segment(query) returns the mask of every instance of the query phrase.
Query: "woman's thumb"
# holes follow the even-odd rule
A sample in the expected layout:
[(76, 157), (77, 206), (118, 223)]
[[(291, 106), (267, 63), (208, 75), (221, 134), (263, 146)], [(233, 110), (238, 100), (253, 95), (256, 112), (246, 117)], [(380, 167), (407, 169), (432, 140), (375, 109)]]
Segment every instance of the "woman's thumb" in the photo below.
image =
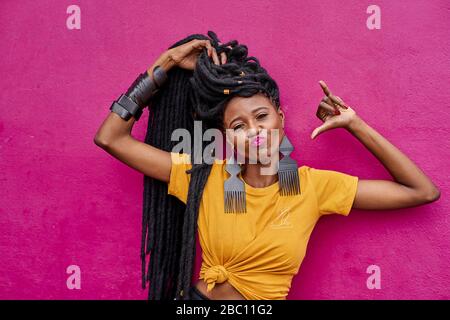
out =
[(329, 123), (325, 123), (320, 126), (314, 129), (312, 133), (311, 134), (311, 139), (313, 139), (319, 135), (323, 132), (327, 130), (329, 125), (327, 124)]

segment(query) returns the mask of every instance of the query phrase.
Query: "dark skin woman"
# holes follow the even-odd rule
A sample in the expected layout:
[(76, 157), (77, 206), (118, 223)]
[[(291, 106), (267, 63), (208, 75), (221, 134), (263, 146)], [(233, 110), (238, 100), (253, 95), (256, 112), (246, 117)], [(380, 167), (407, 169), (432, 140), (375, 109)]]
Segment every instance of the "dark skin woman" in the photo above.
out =
[[(324, 82), (320, 81), (324, 96), (318, 106), (316, 115), (323, 123), (312, 132), (311, 137), (313, 139), (324, 132), (337, 128), (344, 128), (355, 137), (377, 158), (393, 177), (394, 181), (386, 180), (371, 180), (359, 179), (356, 195), (352, 208), (363, 210), (392, 210), (417, 206), (436, 201), (440, 196), (440, 191), (416, 164), (356, 114), (355, 110), (349, 106), (339, 97), (333, 94)], [(170, 153), (151, 146), (132, 137), (131, 133), (135, 120), (133, 116), (126, 122), (115, 113), (111, 112), (104, 121), (96, 133), (94, 143), (122, 162), (148, 176), (169, 183), (171, 167), (171, 158)], [(244, 142), (247, 146), (253, 136), (264, 130), (278, 129), (280, 133), (280, 142), (284, 134), (284, 122), (285, 116), (282, 110), (276, 108), (269, 98), (262, 94), (256, 94), (250, 97), (233, 97), (224, 110), (223, 129), (231, 129), (232, 134), (245, 136)], [(154, 68), (159, 65), (166, 71), (175, 66), (189, 70), (194, 70), (199, 53), (206, 47), (208, 51), (208, 55), (216, 65), (225, 64), (227, 58), (225, 52), (219, 56), (209, 41), (196, 39), (177, 47), (164, 52), (147, 72), (151, 75)], [(242, 176), (246, 183), (257, 188), (267, 187), (277, 182), (278, 175), (261, 175), (261, 163), (251, 164), (245, 163)], [(195, 285), (209, 299), (245, 299), (242, 295), (227, 282), (217, 284), (211, 292), (207, 292), (205, 283), (200, 280)]]

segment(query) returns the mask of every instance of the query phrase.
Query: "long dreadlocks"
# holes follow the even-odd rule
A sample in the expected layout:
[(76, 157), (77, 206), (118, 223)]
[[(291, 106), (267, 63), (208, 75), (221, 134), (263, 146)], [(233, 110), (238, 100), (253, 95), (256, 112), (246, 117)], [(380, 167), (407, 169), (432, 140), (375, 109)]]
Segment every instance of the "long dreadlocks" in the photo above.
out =
[[(209, 40), (218, 53), (225, 52), (227, 56), (227, 63), (220, 66), (214, 64), (208, 56), (206, 48), (200, 53), (194, 72), (175, 67), (168, 71), (168, 80), (151, 102), (150, 112), (145, 143), (170, 152), (176, 143), (170, 139), (174, 129), (183, 128), (189, 131), (193, 137), (194, 120), (202, 120), (202, 131), (212, 128), (222, 129), (223, 112), (228, 101), (234, 96), (249, 97), (259, 92), (264, 93), (278, 109), (280, 105), (278, 86), (255, 57), (247, 57), (248, 49), (246, 45), (240, 44), (235, 40), (220, 45), (215, 32), (209, 31), (207, 36), (200, 34), (194, 34), (172, 45), (169, 49), (176, 47), (195, 39)], [(186, 205), (173, 196), (167, 194), (167, 184), (144, 175), (144, 187), (141, 249), (142, 271), (142, 287), (149, 281), (148, 299), (167, 300), (186, 299), (193, 274), (195, 252), (198, 211), (203, 191), (211, 170), (211, 164), (193, 164), (191, 169), (186, 172), (191, 175)], [(224, 89), (229, 89), (229, 94), (224, 95)], [(150, 258), (146, 265), (147, 254)]]

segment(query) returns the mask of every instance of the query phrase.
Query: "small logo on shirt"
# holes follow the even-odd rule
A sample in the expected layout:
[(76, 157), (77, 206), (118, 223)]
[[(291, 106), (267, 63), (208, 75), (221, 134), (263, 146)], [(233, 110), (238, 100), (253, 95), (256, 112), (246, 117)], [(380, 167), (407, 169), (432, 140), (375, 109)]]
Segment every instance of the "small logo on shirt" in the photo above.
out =
[(270, 225), (271, 228), (276, 229), (292, 228), (293, 226), (291, 222), (290, 221), (290, 209), (286, 208), (280, 211), (277, 215), (274, 220)]

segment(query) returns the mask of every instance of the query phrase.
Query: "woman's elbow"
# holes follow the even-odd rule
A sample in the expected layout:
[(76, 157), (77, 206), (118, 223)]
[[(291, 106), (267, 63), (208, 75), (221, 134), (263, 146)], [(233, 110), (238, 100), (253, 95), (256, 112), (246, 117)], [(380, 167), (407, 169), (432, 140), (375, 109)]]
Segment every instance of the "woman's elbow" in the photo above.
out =
[(94, 141), (95, 145), (96, 145), (103, 149), (106, 149), (110, 143), (108, 139), (102, 135), (97, 132), (94, 138)]
[(431, 188), (433, 189), (426, 191), (428, 192), (423, 193), (422, 198), (424, 203), (429, 203), (437, 201), (440, 197), (440, 190), (436, 187)]

